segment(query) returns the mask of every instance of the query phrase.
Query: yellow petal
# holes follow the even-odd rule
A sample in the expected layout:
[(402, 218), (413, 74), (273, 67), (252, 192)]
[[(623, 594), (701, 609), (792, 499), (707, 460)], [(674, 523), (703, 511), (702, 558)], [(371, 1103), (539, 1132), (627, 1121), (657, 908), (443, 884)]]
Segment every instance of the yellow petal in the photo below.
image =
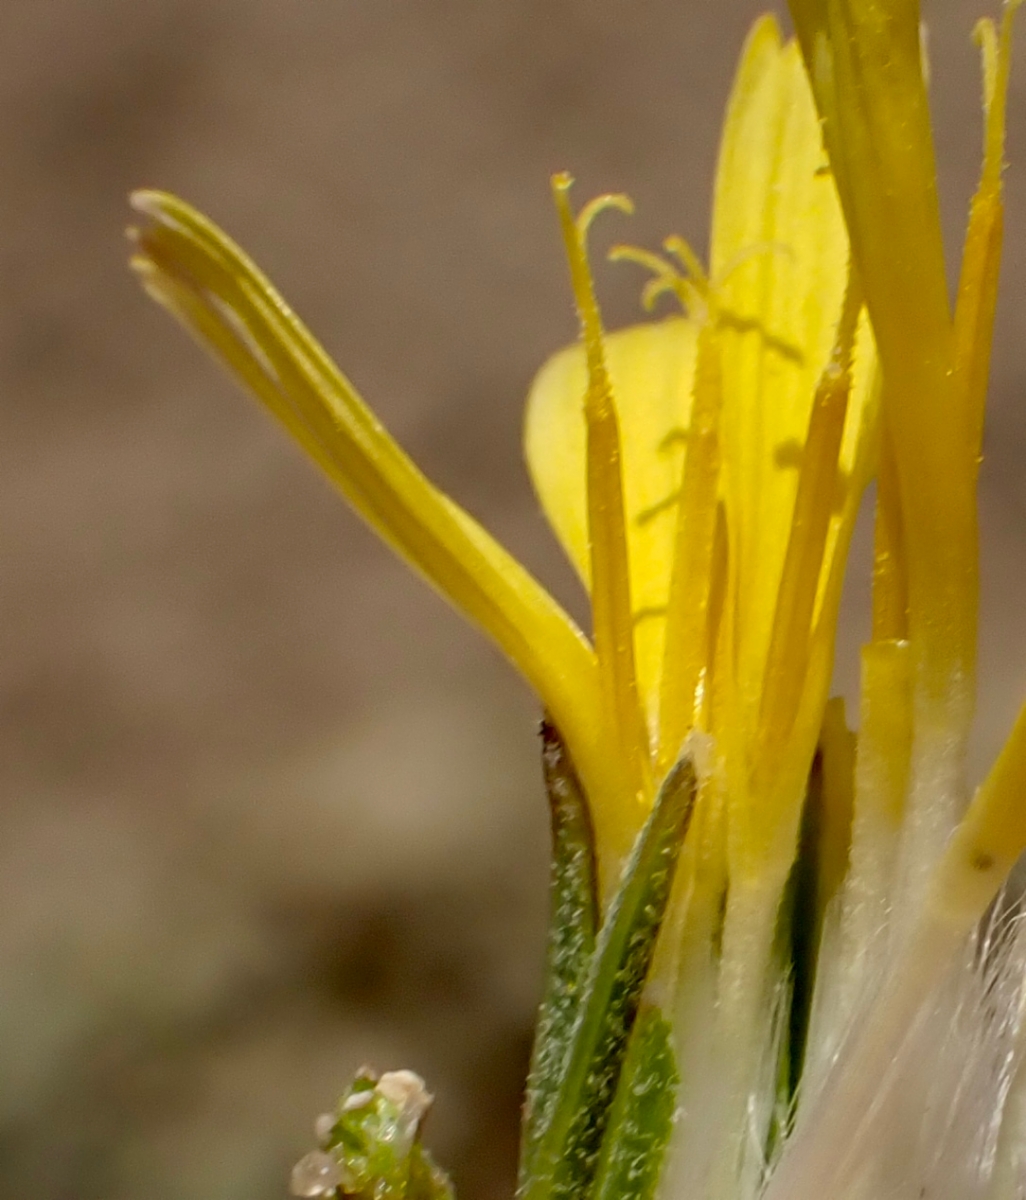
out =
[[(679, 487), (685, 433), (689, 418), (697, 332), (697, 325), (681, 317), (609, 333), (605, 341), (607, 363), (618, 413), (622, 445), (623, 479), (635, 628), (635, 654), (640, 689), (651, 719), (657, 694), (665, 630), (665, 614), (676, 520), (676, 492)], [(539, 372), (528, 398), (525, 426), (525, 450), (531, 476), (544, 510), (586, 588), (591, 588), (586, 491), (586, 430), (583, 403), (589, 381), (583, 347), (573, 345), (554, 356)]]
[[(783, 565), (791, 530), (798, 479), (815, 391), (832, 350), (848, 272), (848, 244), (835, 187), (826, 165), (817, 116), (796, 45), (782, 44), (776, 22), (767, 16), (755, 26), (745, 48), (729, 106), (717, 175), (711, 263), (719, 303), (724, 387), (722, 431), (725, 488), (730, 536), (736, 636), (735, 663), (740, 703), (751, 712), (758, 705)], [(864, 324), (859, 334), (854, 385), (848, 403), (840, 456), (839, 491), (848, 492), (853, 465), (866, 439), (873, 352)], [(821, 578), (827, 578), (837, 546), (837, 520), (828, 535)], [(842, 504), (858, 503), (857, 491)]]
[(245, 254), (218, 229), (183, 202), (165, 194), (149, 192), (135, 195), (134, 205), (153, 221), (150, 227), (136, 233), (138, 251), (132, 263), (153, 296), (173, 313), (284, 425), (368, 523), (458, 609), (490, 635), (536, 689), (566, 739), (588, 792), (601, 798), (609, 775), (597, 702), (595, 655), (579, 630), (543, 588), (465, 512), (430, 484), (381, 426), (349, 383)]

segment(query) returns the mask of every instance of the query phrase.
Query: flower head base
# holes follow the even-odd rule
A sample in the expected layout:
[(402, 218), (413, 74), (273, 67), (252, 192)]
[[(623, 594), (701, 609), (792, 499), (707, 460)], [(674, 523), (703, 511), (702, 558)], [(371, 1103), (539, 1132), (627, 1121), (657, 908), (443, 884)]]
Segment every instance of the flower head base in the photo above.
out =
[[(975, 494), (1002, 228), (1001, 167), (1012, 16), (977, 27), (984, 60), (985, 150), (953, 313), (948, 305), (916, 5), (912, 0), (792, 0), (798, 41), (785, 42), (769, 16), (755, 25), (741, 58), (720, 147), (708, 271), (682, 238), (667, 239), (664, 256), (625, 246), (612, 253), (651, 272), (643, 298), (677, 297), (684, 314), (606, 334), (585, 246), (593, 219), (630, 201), (604, 196), (573, 215), (568, 175), (553, 180), (582, 338), (543, 367), (528, 398), (525, 453), (541, 504), (591, 598), (591, 638), (478, 525), (416, 470), (251, 261), (207, 220), (173, 196), (139, 193), (136, 267), (148, 288), (272, 411), (383, 538), (492, 638), (537, 690), (554, 726), (547, 752), (556, 862), (550, 981), (532, 1076), (520, 1186), (526, 1200), (651, 1194), (721, 1200), (765, 1193), (775, 1200), (873, 1194), (983, 1196), (1020, 1170), (1026, 1070), (1005, 1104), (1026, 1040), (1019, 1032), (1025, 944), (1002, 907), (978, 943), (973, 933), (1026, 842), (1026, 716), (968, 809), (961, 770), (972, 711), (977, 594)], [(847, 549), (866, 485), (877, 478), (872, 637), (863, 652), (858, 743), (828, 687)], [(946, 1045), (947, 1074), (916, 1068), (929, 1035)], [(970, 1165), (951, 1173), (954, 1126), (972, 1130)]]

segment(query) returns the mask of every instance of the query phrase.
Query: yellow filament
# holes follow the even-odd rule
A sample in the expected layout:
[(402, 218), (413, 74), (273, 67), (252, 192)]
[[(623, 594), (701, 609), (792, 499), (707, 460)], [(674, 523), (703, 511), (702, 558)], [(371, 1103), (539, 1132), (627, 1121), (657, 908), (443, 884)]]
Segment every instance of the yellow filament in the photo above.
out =
[[(873, 640), (862, 647), (859, 706), (860, 724), (857, 743), (854, 810), (852, 819), (849, 874), (845, 885), (847, 894), (844, 939), (858, 957), (888, 928), (895, 871), (908, 785), (912, 742), (912, 667), (909, 641)], [(851, 969), (859, 974), (864, 968), (856, 964)]]
[(683, 468), (667, 612), (666, 636), (660, 698), (659, 771), (670, 768), (689, 729), (696, 721), (702, 702), (710, 656), (708, 632), (711, 585), (715, 555), (720, 452), (718, 431), (722, 399), (720, 351), (714, 326), (708, 322), (699, 333), (692, 408)]
[(851, 366), (855, 334), (862, 300), (855, 273), (851, 268), (832, 355), (817, 385), (800, 470), (793, 519), (778, 593), (765, 670), (759, 718), (760, 730), (759, 752), (756, 761), (769, 770), (779, 748), (785, 745), (801, 698), (809, 652), (809, 639), (822, 562), (837, 486), (839, 456), (851, 384)]
[(838, 696), (828, 701), (824, 713), (819, 747), (821, 758), (821, 785), (817, 869), (817, 899), (818, 917), (822, 919), (823, 909), (839, 888), (848, 869), (854, 802), (855, 735), (847, 728), (844, 700)]
[(983, 59), (984, 91), (984, 103), (986, 116), (984, 178), (986, 182), (998, 183), (1003, 163), (1007, 93), (1011, 64), (1011, 40), (1014, 17), (1023, 0), (1009, 0), (1005, 7), (999, 32), (995, 30), (993, 22), (985, 19), (978, 23), (976, 35)]
[[(912, 741), (911, 687), (912, 673), (910, 647), (908, 641), (879, 639), (864, 645), (861, 656), (860, 716), (861, 726), (858, 738), (859, 769), (866, 786), (859, 789), (858, 812), (873, 828), (885, 831), (887, 836), (895, 836), (900, 828), (904, 810)], [(875, 840), (880, 840), (884, 834), (878, 833)]]
[(622, 471), (620, 430), (605, 358), (604, 335), (585, 246), (586, 229), (599, 211), (612, 206), (628, 208), (623, 197), (603, 197), (591, 202), (575, 221), (568, 198), (572, 179), (565, 173), (552, 178), (553, 192), (560, 218), (587, 360), (588, 386), (584, 401), (586, 428), (586, 482), (591, 571), (593, 631), (603, 704), (617, 738), (635, 795), (644, 802), (651, 796), (651, 785), (648, 737), (637, 684)]
[(1003, 235), (1003, 205), (1001, 175), (1003, 161), (1007, 91), (1010, 67), (1012, 21), (1021, 0), (1014, 0), (1006, 6), (999, 33), (991, 20), (981, 20), (974, 31), (983, 61), (985, 123), (984, 154), (979, 185), (971, 203), (954, 319), (954, 376), (957, 401), (955, 410), (964, 415), (965, 449), (975, 460), (979, 456)]
[(907, 638), (908, 613), (907, 574), (896, 463), (889, 433), (885, 428), (883, 433), (878, 474), (875, 524), (872, 599), (872, 637), (874, 641), (881, 641)]
[(994, 22), (991, 18), (980, 18), (973, 29), (973, 39), (981, 53), (983, 103), (985, 118), (984, 141), (984, 152), (985, 162), (991, 158), (991, 123), (990, 119), (995, 95), (997, 90), (1001, 54), (998, 35)]
[(980, 918), (1026, 846), (1026, 806), (1022, 803), (1026, 789), (1026, 709), (1025, 705), (997, 761), (976, 794), (965, 816), (949, 842), (935, 879), (933, 895), (934, 905), (950, 920), (967, 929)]
[(727, 525), (724, 505), (721, 500), (717, 506), (708, 606), (706, 669), (696, 689), (694, 723), (703, 728), (712, 728), (713, 690), (716, 683), (718, 652), (725, 608), (728, 573), (728, 548)]

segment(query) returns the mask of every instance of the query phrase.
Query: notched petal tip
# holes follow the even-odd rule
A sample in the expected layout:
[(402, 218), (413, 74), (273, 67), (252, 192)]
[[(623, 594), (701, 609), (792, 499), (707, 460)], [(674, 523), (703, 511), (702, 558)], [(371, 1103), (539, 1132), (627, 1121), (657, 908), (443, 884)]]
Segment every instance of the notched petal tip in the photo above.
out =
[(160, 198), (169, 195), (157, 189), (142, 188), (132, 190), (129, 194), (128, 198), (130, 206), (137, 211), (151, 215), (157, 210)]

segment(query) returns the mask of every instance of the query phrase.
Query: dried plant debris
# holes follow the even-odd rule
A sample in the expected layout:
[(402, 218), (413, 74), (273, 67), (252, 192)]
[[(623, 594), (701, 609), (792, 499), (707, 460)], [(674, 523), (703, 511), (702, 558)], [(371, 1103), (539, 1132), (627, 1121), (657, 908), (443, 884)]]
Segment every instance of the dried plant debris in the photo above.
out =
[(451, 1200), (453, 1193), (450, 1181), (419, 1142), (421, 1125), (434, 1100), (420, 1076), (406, 1069), (378, 1074), (368, 1068), (362, 1068), (339, 1100), (335, 1110), (316, 1119), (315, 1130), (320, 1148), (304, 1156), (292, 1170), (290, 1190), (293, 1197), (340, 1199), (347, 1196), (367, 1200)]

